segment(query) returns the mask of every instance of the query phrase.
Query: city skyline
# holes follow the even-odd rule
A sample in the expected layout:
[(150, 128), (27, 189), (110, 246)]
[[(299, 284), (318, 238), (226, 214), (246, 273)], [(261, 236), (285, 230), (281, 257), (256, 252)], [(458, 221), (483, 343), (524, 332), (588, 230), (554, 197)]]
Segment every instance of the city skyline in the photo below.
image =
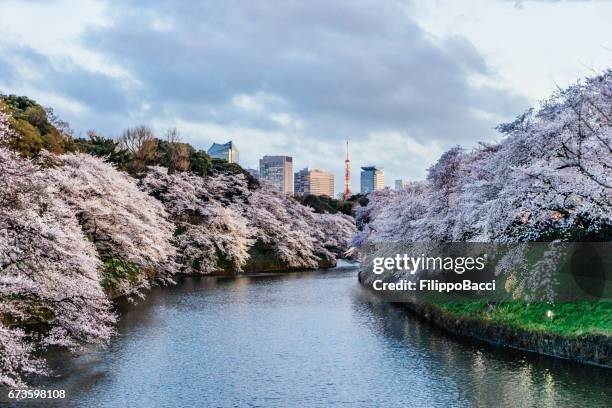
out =
[[(355, 168), (372, 164), (384, 166), (387, 179), (423, 180), (427, 170), (442, 153), (457, 144), (471, 150), (479, 141), (492, 142), (502, 138), (493, 128), (501, 122), (509, 121), (557, 89), (609, 66), (612, 61), (611, 26), (612, 3), (595, 1), (472, 0), (469, 14), (461, 3), (450, 0), (409, 0), (390, 3), (365, 2), (312, 2), (306, 7), (282, 3), (176, 2), (153, 0), (146, 2), (102, 0), (28, 2), (9, 0), (0, 2), (0, 93), (26, 95), (51, 108), (83, 137), (90, 128), (105, 136), (116, 137), (126, 128), (141, 124), (150, 125), (160, 137), (169, 128), (177, 127), (184, 141), (204, 151), (216, 140), (234, 140), (240, 147), (243, 167), (257, 167), (257, 160), (265, 154), (290, 154), (296, 158), (295, 168), (324, 168), (335, 174), (335, 191), (343, 191), (344, 141), (351, 138), (351, 162)], [(351, 171), (351, 190), (359, 191), (359, 173)], [(577, 21), (589, 21), (578, 30), (565, 30)]]
[[(262, 177), (262, 170), (261, 172), (262, 161), (266, 162), (266, 158), (271, 159), (287, 158), (291, 159), (291, 168), (300, 168), (293, 165), (296, 157), (288, 154), (276, 155), (266, 154), (259, 159), (259, 164), (256, 168), (245, 165), (238, 160), (238, 148), (233, 140), (223, 143), (219, 143), (215, 142), (209, 147), (207, 151), (210, 156), (215, 158), (222, 159), (231, 163), (237, 163), (252, 175), (258, 179)], [(331, 194), (323, 194), (335, 198), (339, 194), (343, 194), (343, 190), (337, 194), (334, 192), (336, 191), (334, 180), (336, 180), (335, 174), (325, 169), (313, 168), (306, 166), (293, 174), (293, 179), (291, 182), (294, 187), (292, 193), (304, 192), (297, 189), (297, 176), (302, 173), (317, 172), (328, 173), (331, 177), (332, 183), (331, 190)], [(381, 168), (385, 166), (379, 166), (372, 164), (365, 166), (358, 166), (360, 185), (360, 190), (352, 190), (352, 194), (362, 193), (363, 189), (361, 179), (364, 168)], [(383, 183), (383, 187), (393, 188), (397, 189), (397, 180), (395, 180), (395, 186)], [(276, 184), (276, 180), (272, 180), (272, 184)], [(348, 150), (345, 162), (348, 157)], [(348, 140), (347, 142), (347, 150), (348, 148)], [(278, 175), (274, 175), (273, 179)]]

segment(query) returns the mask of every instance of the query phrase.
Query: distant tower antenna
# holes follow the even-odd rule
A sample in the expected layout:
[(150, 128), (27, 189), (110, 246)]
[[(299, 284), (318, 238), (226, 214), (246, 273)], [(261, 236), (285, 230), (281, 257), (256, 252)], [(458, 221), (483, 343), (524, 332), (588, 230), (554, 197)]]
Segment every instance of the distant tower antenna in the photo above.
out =
[(345, 170), (345, 181), (344, 198), (347, 199), (351, 197), (350, 184), (350, 162), (349, 157), (348, 142), (348, 138), (346, 141), (346, 149)]

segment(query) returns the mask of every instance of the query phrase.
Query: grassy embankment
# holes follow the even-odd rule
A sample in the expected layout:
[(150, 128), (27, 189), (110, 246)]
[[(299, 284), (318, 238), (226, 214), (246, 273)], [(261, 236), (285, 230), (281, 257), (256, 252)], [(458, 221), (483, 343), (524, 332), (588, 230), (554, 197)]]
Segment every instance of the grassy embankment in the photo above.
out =
[(475, 319), (485, 321), (515, 329), (519, 329), (534, 332), (550, 333), (572, 338), (590, 335), (601, 335), (612, 336), (612, 301), (592, 302), (560, 303), (533, 302), (529, 303), (521, 301), (496, 303), (492, 308), (486, 301), (473, 302), (439, 303), (434, 306), (458, 318)]

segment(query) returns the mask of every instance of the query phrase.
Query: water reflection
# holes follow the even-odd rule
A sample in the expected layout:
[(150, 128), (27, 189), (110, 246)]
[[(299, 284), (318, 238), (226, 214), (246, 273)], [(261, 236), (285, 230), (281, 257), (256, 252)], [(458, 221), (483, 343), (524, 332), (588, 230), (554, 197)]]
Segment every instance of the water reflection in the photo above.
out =
[(398, 306), (379, 302), (370, 293), (362, 293), (354, 304), (355, 308), (360, 309), (366, 304), (374, 317), (372, 328), (381, 331), (386, 337), (400, 339), (405, 346), (415, 348), (418, 354), (422, 356), (421, 363), (426, 372), (441, 381), (459, 381), (451, 388), (456, 391), (458, 401), (467, 401), (469, 406), (488, 406), (513, 407), (517, 406), (540, 407), (579, 406), (609, 406), (612, 395), (612, 374), (609, 369), (587, 366), (566, 361), (532, 354), (513, 351), (482, 344), (474, 344), (463, 339), (454, 338), (407, 315)]
[(146, 301), (136, 305), (124, 303), (117, 305), (122, 315), (117, 336), (108, 349), (91, 351), (78, 358), (68, 358), (62, 353), (51, 354), (57, 377), (39, 384), (49, 387), (66, 389), (71, 397), (69, 406), (88, 407), (255, 406), (439, 406), (449, 407), (488, 406), (605, 406), (610, 397), (611, 372), (607, 370), (501, 350), (454, 339), (411, 317), (398, 308), (378, 301), (357, 284), (355, 269), (330, 272), (310, 272), (287, 274), (271, 274), (248, 277), (186, 279), (175, 286), (152, 290)]

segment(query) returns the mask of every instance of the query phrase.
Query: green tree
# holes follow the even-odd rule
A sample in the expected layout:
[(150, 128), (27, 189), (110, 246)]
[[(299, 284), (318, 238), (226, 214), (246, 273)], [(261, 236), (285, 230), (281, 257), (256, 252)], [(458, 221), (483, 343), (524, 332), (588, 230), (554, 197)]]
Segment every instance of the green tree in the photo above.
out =
[(93, 130), (87, 131), (88, 139), (82, 138), (76, 139), (75, 142), (76, 147), (79, 151), (100, 157), (106, 157), (110, 162), (115, 163), (120, 170), (127, 170), (133, 159), (129, 152), (123, 149), (121, 149), (116, 141), (110, 138), (106, 138), (98, 134)]
[(201, 176), (206, 176), (211, 171), (212, 167), (212, 161), (209, 155), (205, 151), (201, 150), (195, 151), (193, 148), (189, 157), (189, 161), (191, 170)]
[[(6, 96), (0, 95), (0, 99), (3, 106), (9, 109), (12, 117), (10, 124), (16, 134), (14, 138), (10, 142), (12, 147), (23, 155), (29, 157), (36, 156), (43, 148), (55, 153), (61, 154), (75, 149), (75, 145), (70, 135), (58, 130), (50, 120), (45, 109), (34, 101), (26, 97), (13, 95)], [(61, 121), (53, 114), (53, 120), (63, 124), (65, 129), (69, 129), (67, 123)]]

